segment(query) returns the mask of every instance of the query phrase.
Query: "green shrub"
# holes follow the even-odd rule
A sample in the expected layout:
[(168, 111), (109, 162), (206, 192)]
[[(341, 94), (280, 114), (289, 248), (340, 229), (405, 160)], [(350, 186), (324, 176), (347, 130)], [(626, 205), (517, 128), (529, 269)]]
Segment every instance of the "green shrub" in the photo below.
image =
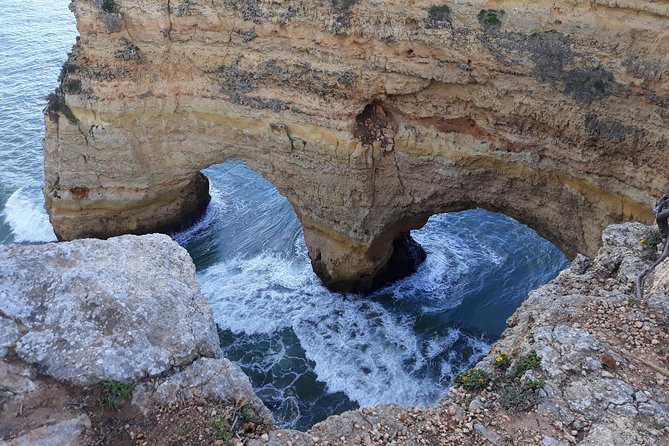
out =
[(63, 82), (63, 89), (66, 93), (73, 94), (77, 94), (81, 92), (81, 80), (77, 79), (69, 79)]
[(69, 62), (69, 58), (70, 58), (72, 54), (68, 52), (68, 61), (64, 62), (64, 64), (62, 65), (60, 73), (58, 79), (59, 82), (62, 82), (67, 76), (67, 75), (75, 72), (80, 69), (79, 68), (78, 66)]
[(108, 13), (119, 13), (120, 11), (118, 7), (118, 6), (114, 0), (104, 0), (102, 6), (102, 10)]
[(502, 352), (496, 357), (494, 362), (493, 364), (496, 369), (501, 370), (506, 370), (510, 365), (510, 360), (506, 352)]
[(531, 389), (536, 390), (543, 388), (545, 384), (545, 380), (543, 379), (533, 379), (528, 382), (528, 385)]
[(512, 379), (519, 379), (526, 371), (537, 368), (541, 364), (541, 359), (534, 350), (533, 350), (522, 356), (517, 360), (513, 369), (509, 377)]
[(254, 409), (251, 408), (247, 406), (243, 406), (240, 410), (239, 414), (241, 418), (244, 422), (249, 422), (256, 423), (260, 422), (260, 418)]
[(510, 385), (503, 388), (499, 398), (500, 403), (506, 410), (518, 412), (525, 412), (532, 408), (537, 401), (537, 396), (534, 390), (530, 387), (524, 387), (517, 383)]
[(471, 369), (457, 375), (454, 381), (455, 385), (463, 388), (466, 390), (484, 390), (492, 380), (492, 375), (484, 370), (478, 369)]
[(57, 122), (59, 113), (62, 113), (72, 124), (76, 124), (78, 120), (74, 115), (69, 107), (65, 102), (64, 96), (60, 88), (46, 96), (47, 104), (45, 111), (46, 111), (51, 121)]
[(428, 12), (427, 27), (430, 28), (442, 28), (449, 24), (451, 20), (450, 15), (451, 11), (450, 7), (446, 5), (440, 6), (434, 6), (430, 8)]
[(505, 10), (490, 10), (482, 9), (477, 16), (479, 22), (485, 29), (492, 28), (499, 28), (502, 24), (501, 17), (505, 15)]
[(640, 242), (642, 244), (649, 247), (654, 248), (663, 243), (663, 237), (658, 229), (653, 229), (648, 232)]
[(233, 438), (230, 425), (228, 421), (224, 419), (215, 420), (212, 424), (212, 432), (215, 438), (222, 440), (227, 443), (231, 442)]
[(119, 405), (125, 401), (131, 399), (135, 387), (135, 383), (125, 383), (117, 381), (103, 381), (102, 386), (103, 394), (102, 399), (102, 403), (105, 407), (117, 409), (118, 410)]

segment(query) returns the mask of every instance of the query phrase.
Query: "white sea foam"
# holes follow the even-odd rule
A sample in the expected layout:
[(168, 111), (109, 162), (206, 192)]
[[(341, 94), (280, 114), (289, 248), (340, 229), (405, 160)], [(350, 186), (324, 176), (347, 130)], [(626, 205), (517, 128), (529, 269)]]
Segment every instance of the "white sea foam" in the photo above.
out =
[[(449, 348), (463, 336), (458, 329), (450, 329), (446, 335), (423, 339), (414, 331), (412, 317), (394, 314), (373, 300), (331, 293), (320, 284), (307, 262), (290, 260), (276, 254), (266, 252), (249, 259), (238, 258), (217, 264), (200, 273), (200, 283), (213, 308), (217, 323), (223, 328), (239, 334), (270, 334), (288, 327), (296, 334), (309, 359), (315, 362), (314, 370), (331, 392), (342, 391), (351, 399), (363, 406), (392, 402), (404, 404), (428, 404), (437, 399), (444, 390), (447, 382), (438, 382), (422, 373), (424, 367)], [(275, 364), (282, 352), (277, 352), (277, 358), (268, 363)]]
[(188, 228), (172, 235), (173, 239), (182, 245), (193, 243), (210, 236), (206, 230), (217, 218), (228, 210), (229, 204), (223, 199), (221, 191), (217, 188), (211, 187), (209, 192), (211, 197), (211, 200), (203, 216), (194, 224)]
[(459, 306), (462, 302), (463, 288), (472, 286), (469, 282), (461, 279), (473, 270), (484, 265), (496, 266), (501, 264), (505, 259), (491, 248), (477, 241), (472, 242), (476, 234), (469, 234), (461, 229), (459, 233), (450, 233), (445, 227), (449, 220), (446, 214), (432, 216), (422, 229), (412, 232), (412, 236), (427, 251), (427, 257), (424, 263), (420, 265), (416, 273), (405, 279), (392, 284), (385, 288), (381, 293), (389, 293), (398, 300), (419, 295), (426, 301), (422, 303), (425, 311), (429, 312), (435, 301), (439, 302), (438, 306), (434, 307), (435, 312)]
[[(367, 297), (330, 293), (314, 275), (295, 215), (275, 189), (241, 162), (232, 162), (206, 173), (225, 192), (221, 199), (229, 208), (218, 212), (215, 201), (206, 217), (192, 232), (199, 233), (191, 242), (201, 240), (196, 249), (207, 252), (198, 275), (204, 294), (210, 302), (218, 325), (235, 336), (224, 340), (224, 348), (250, 373), (259, 396), (269, 403), (281, 422), (294, 428), (303, 416), (306, 428), (319, 419), (311, 415), (333, 413), (322, 405), (343, 404), (334, 411), (350, 409), (350, 402), (335, 395), (340, 391), (362, 406), (386, 403), (421, 405), (433, 402), (443, 395), (456, 373), (475, 364), (490, 348), (486, 340), (470, 333), (487, 333), (485, 324), (472, 323), (472, 314), (506, 298), (490, 289), (490, 276), (503, 285), (509, 273), (502, 274), (520, 244), (532, 239), (513, 220), (501, 218), (482, 210), (433, 216), (425, 227), (411, 233), (429, 254), (413, 275)], [(321, 389), (322, 384), (313, 382), (314, 373), (333, 395), (331, 399)], [(508, 242), (516, 230), (524, 234), (519, 240)], [(517, 299), (519, 294), (511, 291), (509, 299)]]
[(55, 241), (56, 237), (47, 215), (43, 207), (43, 199), (40, 191), (32, 191), (21, 189), (17, 189), (8, 199), (2, 212), (2, 216), (10, 227), (15, 241), (18, 242), (44, 242)]

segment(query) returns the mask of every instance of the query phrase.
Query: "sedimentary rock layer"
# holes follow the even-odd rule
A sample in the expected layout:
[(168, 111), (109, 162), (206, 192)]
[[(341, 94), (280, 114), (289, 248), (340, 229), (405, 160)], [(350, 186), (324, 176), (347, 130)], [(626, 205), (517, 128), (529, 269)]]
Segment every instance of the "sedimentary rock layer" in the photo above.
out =
[(173, 227), (198, 215), (208, 199), (198, 171), (231, 158), (240, 158), (273, 182), (292, 203), (304, 227), (305, 239), (316, 272), (334, 288), (369, 288), (393, 256), (393, 243), (401, 233), (421, 225), (434, 213), (482, 207), (507, 213), (530, 225), (569, 254), (595, 254), (604, 225), (630, 219), (649, 221), (648, 204), (669, 186), (665, 165), (669, 129), (669, 7), (666, 2), (627, 1), (563, 1), (551, 2), (322, 0), (310, 1), (241, 0), (74, 0), (72, 4), (81, 37), (64, 67), (61, 84), (45, 111), (45, 202), (57, 234), (64, 239), (91, 236), (101, 237)]

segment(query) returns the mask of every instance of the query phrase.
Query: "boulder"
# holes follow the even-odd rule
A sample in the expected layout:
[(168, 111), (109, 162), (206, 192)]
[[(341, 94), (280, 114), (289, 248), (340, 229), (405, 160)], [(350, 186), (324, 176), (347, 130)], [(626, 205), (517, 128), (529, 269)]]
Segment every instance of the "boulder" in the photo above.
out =
[(85, 415), (81, 415), (77, 417), (69, 420), (59, 422), (49, 425), (42, 426), (14, 439), (7, 441), (0, 441), (0, 446), (75, 446), (81, 444), (80, 440), (82, 435), (91, 425), (90, 419)]
[(254, 409), (256, 413), (267, 420), (271, 420), (271, 414), (254, 393), (248, 377), (242, 372), (240, 368), (224, 358), (201, 358), (181, 370), (177, 371), (167, 378), (141, 384), (135, 390), (132, 401), (144, 414), (149, 413), (156, 405), (172, 404), (184, 400), (201, 397), (212, 397), (239, 402)]
[[(15, 349), (19, 357), (56, 379), (80, 385), (91, 385), (104, 380), (130, 381), (163, 373), (173, 367), (189, 363), (202, 356), (220, 357), (219, 341), (211, 309), (201, 294), (195, 278), (195, 267), (187, 252), (165, 235), (132, 236), (128, 235), (103, 241), (91, 239), (42, 245), (12, 245), (0, 247), (0, 313), (19, 321), (28, 331), (17, 340)], [(14, 333), (10, 323), (9, 333)]]

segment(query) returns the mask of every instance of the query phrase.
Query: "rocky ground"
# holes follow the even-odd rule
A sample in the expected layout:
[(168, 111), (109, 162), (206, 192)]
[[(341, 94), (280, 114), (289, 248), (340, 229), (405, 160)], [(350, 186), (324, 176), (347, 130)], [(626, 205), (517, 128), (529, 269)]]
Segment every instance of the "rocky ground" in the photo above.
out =
[(124, 236), (105, 241), (89, 240), (38, 246), (10, 246), (0, 248), (0, 431), (0, 445), (156, 445), (161, 444), (182, 445), (225, 444), (238, 438), (261, 437), (271, 419), (268, 411), (254, 394), (248, 379), (237, 366), (222, 358), (212, 312), (201, 294), (195, 278), (195, 268), (188, 254), (166, 235)]
[[(207, 353), (156, 372), (126, 370), (129, 376), (142, 375), (132, 390), (132, 399), (109, 402), (109, 391), (103, 387), (104, 370), (85, 363), (78, 366), (99, 381), (81, 388), (82, 375), (55, 374), (54, 357), (66, 363), (82, 348), (66, 343), (67, 336), (40, 336), (51, 346), (41, 354), (30, 354), (24, 337), (51, 322), (31, 323), (30, 315), (40, 311), (50, 315), (55, 310), (50, 299), (36, 300), (38, 295), (54, 296), (81, 285), (81, 279), (66, 279), (76, 268), (75, 260), (65, 269), (52, 272), (63, 280), (51, 286), (33, 278), (34, 295), (26, 295), (18, 271), (10, 266), (16, 260), (7, 251), (45, 249), (40, 247), (6, 248), (0, 252), (3, 273), (0, 277), (0, 352), (5, 358), (0, 364), (2, 410), (0, 418), (2, 445), (35, 444), (38, 437), (51, 441), (39, 444), (218, 445), (473, 445), (660, 445), (669, 444), (669, 329), (669, 262), (664, 262), (648, 280), (645, 299), (636, 301), (633, 291), (634, 278), (657, 254), (657, 248), (640, 242), (648, 237), (649, 227), (632, 223), (607, 227), (603, 235), (603, 247), (593, 261), (580, 256), (552, 282), (532, 292), (520, 309), (509, 319), (507, 330), (473, 372), (462, 375), (446, 397), (432, 407), (415, 409), (386, 404), (331, 417), (305, 433), (271, 428), (266, 410), (251, 393), (248, 381), (230, 362)], [(163, 238), (153, 236), (143, 245), (147, 237), (133, 238), (147, 253), (141, 264), (151, 265), (150, 257), (158, 257), (186, 271), (181, 282), (189, 283), (192, 271), (185, 260), (149, 245), (172, 243)], [(22, 293), (20, 302), (38, 302), (27, 312), (10, 293)], [(113, 239), (84, 254), (90, 256), (119, 239)], [(135, 284), (121, 284), (121, 301)], [(106, 337), (117, 335), (113, 327), (101, 332)], [(56, 247), (42, 262), (54, 262)], [(185, 299), (195, 303), (202, 297), (190, 295)], [(134, 305), (155, 305), (155, 301), (143, 304), (136, 298)], [(165, 331), (179, 323), (161, 325)], [(97, 314), (88, 307), (82, 315)], [(202, 322), (211, 317), (203, 310)], [(181, 317), (191, 320), (195, 311)], [(68, 319), (60, 316), (61, 329)], [(113, 266), (104, 265), (110, 275)]]

